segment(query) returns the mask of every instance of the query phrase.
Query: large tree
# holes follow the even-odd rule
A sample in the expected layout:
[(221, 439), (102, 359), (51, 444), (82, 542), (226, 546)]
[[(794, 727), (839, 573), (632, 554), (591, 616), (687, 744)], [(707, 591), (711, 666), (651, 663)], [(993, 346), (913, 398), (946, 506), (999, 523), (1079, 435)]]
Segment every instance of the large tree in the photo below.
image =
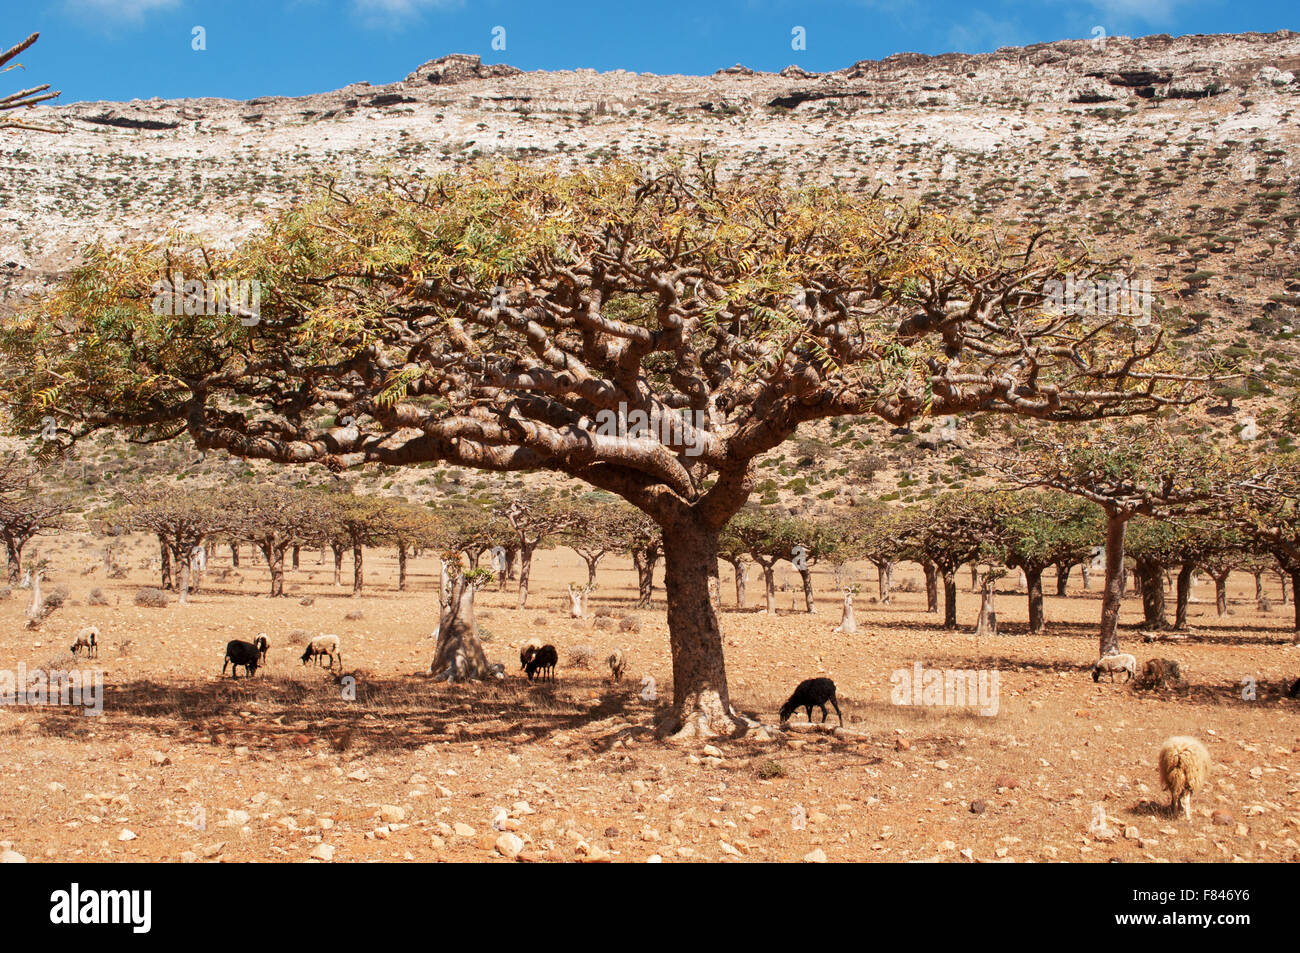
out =
[[(1179, 399), (1183, 383), (1161, 361), (1163, 332), (1111, 314), (1084, 314), (1051, 306), (1053, 282), (1091, 277), (1098, 269), (1078, 251), (1043, 234), (1013, 234), (833, 188), (793, 188), (771, 177), (721, 178), (705, 163), (674, 162), (652, 171), (619, 162), (568, 174), (547, 166), (483, 165), (430, 181), (393, 181), (362, 195), (328, 194), (280, 214), (260, 235), (234, 249), (95, 248), (52, 295), (0, 333), (0, 354), (25, 371), (7, 391), (13, 419), (29, 428), (53, 408), (64, 440), (104, 427), (128, 428), (159, 439), (188, 431), (198, 447), (287, 464), (320, 462), (338, 471), (372, 462), (403, 466), (432, 460), (493, 471), (555, 470), (620, 496), (648, 514), (663, 530), (675, 721), (684, 738), (733, 731), (745, 723), (731, 708), (718, 620), (709, 592), (719, 532), (755, 487), (755, 460), (814, 419), (870, 414), (896, 426), (921, 416), (996, 412), (1064, 422), (1148, 413)], [(262, 291), (257, 318), (154, 301), (154, 281), (193, 275), (258, 281)]]

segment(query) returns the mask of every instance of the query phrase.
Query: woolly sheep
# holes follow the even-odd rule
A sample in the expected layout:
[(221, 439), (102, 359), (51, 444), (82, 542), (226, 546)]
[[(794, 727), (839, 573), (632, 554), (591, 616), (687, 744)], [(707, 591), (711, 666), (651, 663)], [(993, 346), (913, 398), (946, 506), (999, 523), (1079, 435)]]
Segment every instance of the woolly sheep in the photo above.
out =
[(1166, 740), (1160, 749), (1158, 762), (1162, 785), (1171, 795), (1171, 811), (1176, 812), (1181, 809), (1187, 820), (1191, 821), (1191, 795), (1205, 786), (1211, 763), (1209, 753), (1199, 740), (1185, 736), (1175, 736)]
[(322, 635), (311, 640), (307, 645), (301, 658), (302, 663), (305, 664), (313, 658), (319, 665), (321, 657), (329, 657), (331, 670), (337, 661), (341, 668), (341, 656), (339, 639), (337, 635)]
[(1130, 654), (1114, 654), (1101, 657), (1092, 667), (1091, 671), (1094, 682), (1098, 682), (1103, 672), (1110, 674), (1110, 679), (1113, 683), (1116, 672), (1127, 672), (1126, 682), (1131, 681), (1136, 673), (1136, 658)]
[(615, 682), (621, 681), (626, 667), (627, 658), (625, 650), (621, 648), (617, 648), (607, 657), (607, 662), (611, 671), (612, 677)]
[(82, 649), (88, 657), (98, 657), (98, 641), (101, 631), (95, 626), (87, 626), (80, 630), (76, 637), (76, 641), (72, 644), (71, 653), (76, 656)]
[(521, 646), (520, 651), (520, 669), (522, 670), (526, 668), (528, 662), (536, 651), (542, 648), (544, 643), (539, 639), (535, 637), (530, 639)]

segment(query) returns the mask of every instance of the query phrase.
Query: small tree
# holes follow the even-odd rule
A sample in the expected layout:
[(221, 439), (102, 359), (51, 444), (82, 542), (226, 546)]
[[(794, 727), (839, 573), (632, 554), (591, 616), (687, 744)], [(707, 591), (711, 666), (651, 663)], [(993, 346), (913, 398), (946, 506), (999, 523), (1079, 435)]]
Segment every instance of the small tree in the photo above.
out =
[(520, 556), (519, 588), (518, 608), (523, 609), (526, 605), (532, 557), (537, 546), (547, 539), (582, 526), (583, 518), (580, 513), (552, 499), (536, 493), (526, 493), (515, 498), (497, 514), (508, 522), (515, 532)]
[(1205, 440), (1174, 433), (1166, 426), (1118, 425), (1081, 435), (1054, 430), (1039, 432), (1021, 444), (1019, 455), (1002, 466), (1010, 478), (1025, 485), (1049, 487), (1079, 496), (1099, 505), (1105, 514), (1106, 577), (1098, 647), (1101, 655), (1116, 654), (1126, 531), (1130, 520), (1139, 515), (1166, 519), (1176, 514), (1191, 515), (1223, 503), (1248, 475), (1242, 458)]
[(1095, 504), (1060, 492), (1021, 492), (1003, 503), (995, 514), (999, 539), (1006, 565), (1024, 572), (1027, 589), (1029, 632), (1041, 635), (1045, 625), (1042, 574), (1048, 566), (1071, 565), (1089, 557), (1102, 531), (1102, 512)]

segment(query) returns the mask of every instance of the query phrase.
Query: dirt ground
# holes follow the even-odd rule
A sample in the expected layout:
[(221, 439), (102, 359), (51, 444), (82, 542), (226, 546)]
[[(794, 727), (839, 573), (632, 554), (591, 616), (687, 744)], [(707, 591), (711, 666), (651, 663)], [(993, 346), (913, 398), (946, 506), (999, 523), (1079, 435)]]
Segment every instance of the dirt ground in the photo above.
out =
[[(1300, 703), (1283, 697), (1300, 664), (1276, 577), (1266, 578), (1272, 611), (1257, 608), (1251, 576), (1233, 575), (1229, 616), (1215, 617), (1212, 583), (1201, 580), (1186, 641), (1144, 644), (1137, 634), (1140, 600), (1125, 600), (1123, 650), (1178, 660), (1189, 683), (1186, 692), (1153, 695), (1090, 678), (1100, 606), (1097, 579), (1085, 593), (1076, 572), (1067, 598), (1047, 597), (1048, 634), (1025, 636), (1026, 602), (1007, 579), (997, 604), (1004, 634), (976, 641), (970, 632), (979, 604), (965, 573), (960, 580), (960, 633), (945, 633), (925, 607), (919, 571), (900, 566), (892, 605), (875, 604), (875, 573), (856, 568), (858, 634), (835, 633), (841, 610), (829, 570), (816, 572), (817, 614), (794, 611), (795, 590), (778, 592), (778, 615), (736, 610), (730, 567), (723, 566), (723, 627), (733, 702), (769, 725), (796, 682), (823, 673), (837, 682), (847, 732), (792, 727), (686, 749), (655, 740), (654, 724), (672, 690), (662, 587), (650, 610), (634, 610), (635, 576), (627, 559), (603, 563), (586, 620), (568, 619), (564, 585), (586, 578), (578, 557), (563, 548), (537, 554), (528, 608), (516, 611), (514, 590), (481, 592), (477, 603), (489, 658), (507, 663), (505, 682), (453, 688), (430, 680), (437, 579), (434, 559), (413, 560), (408, 591), (397, 592), (394, 554), (368, 551), (365, 595), (332, 585), (332, 561), (305, 550), (282, 599), (268, 599), (266, 567), (249, 563), (224, 575), (230, 552), (218, 554), (190, 604), (154, 609), (133, 606), (134, 591), (158, 580), (141, 562), (157, 551), (140, 540), (127, 557), (128, 579), (105, 580), (97, 541), (72, 536), (39, 542), (53, 569), (45, 590), (64, 584), (71, 598), (35, 632), (25, 628), (26, 590), (0, 602), (0, 669), (69, 668), (68, 647), (83, 624), (102, 630), (100, 658), (74, 665), (104, 670), (103, 714), (91, 717), (67, 707), (0, 706), (0, 846), (33, 861), (173, 860), (268, 861), (503, 861), (522, 845), (523, 860), (1136, 861), (1300, 860)], [(997, 714), (966, 707), (894, 705), (892, 675), (922, 668), (997, 671)], [(1191, 823), (1167, 813), (1155, 766), (1159, 743), (1174, 733), (1202, 738), (1214, 759), (1210, 788), (1194, 798)], [(219, 676), (226, 641), (269, 636), (269, 663), (253, 680)], [(518, 670), (518, 646), (532, 635), (556, 644), (561, 659), (555, 683), (529, 683)], [(300, 661), (304, 634), (338, 633), (348, 682)], [(628, 676), (612, 684), (603, 659), (618, 645), (630, 653)], [(761, 574), (752, 571), (748, 599), (761, 605)], [(656, 680), (657, 701), (640, 698), (644, 676)], [(570, 661), (578, 646), (590, 646), (590, 668)], [(1255, 679), (1256, 700), (1242, 699), (1244, 678)], [(86, 604), (96, 585), (109, 605)]]

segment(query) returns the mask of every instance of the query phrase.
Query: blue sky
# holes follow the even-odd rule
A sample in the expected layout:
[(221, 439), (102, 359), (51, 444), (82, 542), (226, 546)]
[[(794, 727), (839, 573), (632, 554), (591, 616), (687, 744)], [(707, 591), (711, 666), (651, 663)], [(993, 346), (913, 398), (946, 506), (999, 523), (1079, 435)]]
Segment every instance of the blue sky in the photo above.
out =
[[(585, 2), (494, 0), (0, 0), (0, 21), (7, 26), (6, 46), (37, 30), (42, 40), (22, 57), (25, 75), (7, 74), (0, 88), (49, 82), (63, 91), (62, 102), (162, 97), (297, 95), (333, 89), (361, 79), (377, 84), (399, 80), (420, 63), (450, 52), (478, 53), (487, 62), (506, 62), (524, 69), (591, 68), (702, 74), (739, 62), (756, 69), (776, 70), (794, 62), (814, 72), (841, 68), (859, 60), (901, 52), (975, 52), (1054, 39), (1091, 37), (1098, 26), (1108, 35), (1216, 33), (1300, 28), (1294, 0), (1041, 0), (1035, 3), (894, 0), (670, 0)], [(793, 28), (804, 27), (806, 49), (792, 49)], [(193, 28), (203, 27), (206, 50), (193, 50)], [(493, 49), (494, 28), (503, 27), (505, 50)]]

